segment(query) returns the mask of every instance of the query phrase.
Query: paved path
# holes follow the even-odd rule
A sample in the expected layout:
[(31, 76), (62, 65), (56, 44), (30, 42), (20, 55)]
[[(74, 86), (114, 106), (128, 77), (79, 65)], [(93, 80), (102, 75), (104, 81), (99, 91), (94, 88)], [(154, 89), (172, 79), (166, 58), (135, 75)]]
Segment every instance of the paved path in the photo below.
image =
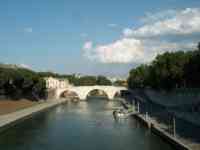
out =
[(52, 107), (65, 102), (67, 100), (55, 100), (53, 101), (47, 101), (31, 107), (23, 109), (18, 111), (3, 115), (0, 115), (0, 131), (1, 131), (7, 128), (12, 124), (13, 124), (18, 121), (26, 117), (28, 117), (34, 114), (44, 110), (48, 108)]

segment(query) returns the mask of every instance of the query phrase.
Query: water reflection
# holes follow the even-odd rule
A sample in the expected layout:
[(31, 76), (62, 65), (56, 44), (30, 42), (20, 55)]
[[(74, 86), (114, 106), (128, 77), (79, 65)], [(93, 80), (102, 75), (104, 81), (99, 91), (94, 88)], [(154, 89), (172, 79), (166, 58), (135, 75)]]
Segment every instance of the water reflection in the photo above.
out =
[(5, 150), (64, 150), (68, 149), (73, 150), (103, 150), (123, 150), (121, 149), (130, 150), (159, 150), (162, 146), (162, 150), (172, 150), (172, 148), (167, 144), (163, 142), (160, 138), (153, 135), (136, 121), (133, 118), (117, 120), (114, 120), (112, 112), (113, 112), (112, 107), (119, 107), (119, 103), (112, 101), (107, 101), (95, 99), (90, 101), (85, 101), (77, 103), (67, 103), (64, 105), (59, 106), (40, 114), (35, 116), (31, 119), (25, 121), (10, 129), (0, 136), (0, 149)]

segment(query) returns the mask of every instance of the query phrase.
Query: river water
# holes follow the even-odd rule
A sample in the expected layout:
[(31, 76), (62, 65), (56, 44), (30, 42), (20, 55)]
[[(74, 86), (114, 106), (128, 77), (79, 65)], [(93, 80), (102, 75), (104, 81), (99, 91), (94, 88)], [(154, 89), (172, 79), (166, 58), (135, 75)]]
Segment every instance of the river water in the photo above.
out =
[(74, 103), (70, 102), (67, 103), (48, 110), (22, 122), (4, 132), (0, 136), (0, 150), (173, 150), (173, 148), (155, 135), (150, 133), (147, 129), (142, 126), (133, 118), (118, 120), (114, 120), (112, 115), (112, 111), (113, 107), (120, 106), (118, 102), (96, 99), (94, 98), (87, 101), (83, 101), (78, 103)]

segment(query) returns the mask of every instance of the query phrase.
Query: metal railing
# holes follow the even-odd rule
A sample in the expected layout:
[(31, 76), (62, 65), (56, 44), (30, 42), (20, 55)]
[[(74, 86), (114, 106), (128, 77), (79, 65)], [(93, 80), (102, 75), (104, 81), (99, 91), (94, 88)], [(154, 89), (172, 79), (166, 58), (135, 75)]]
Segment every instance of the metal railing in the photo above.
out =
[(183, 117), (184, 116), (184, 112), (174, 109), (172, 109), (156, 104), (149, 102), (147, 102), (135, 100), (134, 99), (133, 104), (138, 112), (139, 112), (139, 114), (143, 116), (154, 124), (155, 124), (171, 135), (185, 142), (186, 143), (192, 144), (196, 143), (200, 143), (200, 126), (197, 124), (196, 124), (190, 120)]

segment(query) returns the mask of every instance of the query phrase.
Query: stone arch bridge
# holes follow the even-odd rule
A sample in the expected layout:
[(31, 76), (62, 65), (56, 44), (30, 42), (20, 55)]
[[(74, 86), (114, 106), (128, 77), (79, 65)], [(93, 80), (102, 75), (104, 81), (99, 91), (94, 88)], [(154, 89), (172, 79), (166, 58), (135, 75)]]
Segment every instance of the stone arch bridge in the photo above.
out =
[(127, 88), (126, 87), (112, 86), (73, 86), (71, 87), (70, 87), (62, 89), (56, 89), (55, 94), (55, 98), (57, 98), (57, 99), (61, 97), (62, 93), (68, 91), (68, 92), (72, 92), (76, 93), (76, 95), (80, 98), (78, 99), (85, 100), (86, 100), (87, 97), (90, 92), (94, 90), (98, 90), (102, 91), (106, 93), (108, 98), (111, 99), (113, 99), (117, 93), (119, 93), (123, 90), (127, 90)]

